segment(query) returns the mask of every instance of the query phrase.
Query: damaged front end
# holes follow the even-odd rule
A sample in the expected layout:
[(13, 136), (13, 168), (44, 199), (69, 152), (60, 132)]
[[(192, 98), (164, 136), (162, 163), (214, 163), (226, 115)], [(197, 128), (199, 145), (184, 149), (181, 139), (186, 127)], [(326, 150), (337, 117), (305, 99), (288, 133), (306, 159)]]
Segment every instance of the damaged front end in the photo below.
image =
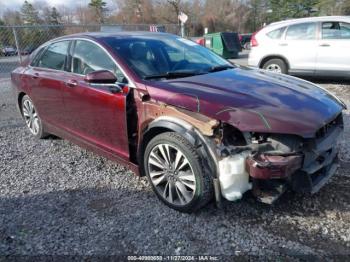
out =
[(316, 132), (315, 137), (307, 139), (294, 135), (257, 133), (251, 132), (246, 132), (242, 134), (236, 129), (229, 125), (222, 124), (219, 137), (216, 143), (219, 167), (219, 178), (222, 196), (231, 201), (241, 198), (243, 193), (251, 189), (253, 194), (260, 202), (271, 204), (279, 198), (285, 191), (289, 187), (297, 192), (308, 193), (312, 194), (318, 192), (323, 185), (335, 174), (337, 167), (337, 139), (343, 130), (343, 123), (342, 114), (339, 115)]

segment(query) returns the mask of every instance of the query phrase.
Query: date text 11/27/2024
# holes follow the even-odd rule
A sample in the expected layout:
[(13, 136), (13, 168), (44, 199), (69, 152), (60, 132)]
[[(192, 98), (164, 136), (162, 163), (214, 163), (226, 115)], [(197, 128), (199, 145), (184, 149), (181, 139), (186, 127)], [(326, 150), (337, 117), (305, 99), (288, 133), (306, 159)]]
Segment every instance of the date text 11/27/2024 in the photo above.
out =
[(142, 256), (128, 256), (127, 259), (129, 261), (218, 261), (220, 257), (216, 256), (207, 255), (189, 256), (144, 256), (140, 255)]

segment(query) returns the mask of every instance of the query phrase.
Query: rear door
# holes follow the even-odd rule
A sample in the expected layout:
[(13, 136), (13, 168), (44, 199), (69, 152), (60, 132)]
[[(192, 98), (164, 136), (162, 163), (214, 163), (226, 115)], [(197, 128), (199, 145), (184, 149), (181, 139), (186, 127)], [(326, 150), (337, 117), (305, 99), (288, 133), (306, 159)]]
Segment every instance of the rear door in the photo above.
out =
[(335, 21), (330, 21), (328, 22), (322, 22), (320, 35), (321, 39), (319, 45), (317, 49), (317, 75), (329, 74), (330, 73), (334, 75), (338, 74), (341, 75), (350, 75), (350, 23), (341, 22)]
[(62, 116), (63, 101), (61, 92), (64, 85), (68, 73), (66, 71), (66, 65), (68, 50), (71, 41), (65, 40), (66, 41), (61, 41), (50, 44), (46, 49), (39, 53), (39, 57), (35, 58), (32, 64), (26, 72), (26, 78), (29, 81), (28, 86), (30, 86), (30, 95), (37, 109), (40, 116), (46, 123), (57, 126), (61, 126), (63, 121)]
[(285, 34), (285, 38), (279, 44), (283, 52), (284, 56), (288, 59), (290, 68), (290, 72), (296, 71), (297, 72), (304, 72), (314, 74), (316, 67), (316, 59), (318, 42), (317, 37), (317, 23), (307, 22), (309, 23), (303, 23), (295, 24), (288, 26)]
[(129, 156), (126, 116), (126, 98), (127, 94), (125, 92), (117, 93), (112, 93), (108, 86), (94, 86), (84, 81), (85, 75), (91, 72), (99, 70), (108, 70), (115, 73), (121, 85), (127, 85), (127, 81), (123, 74), (113, 59), (103, 47), (89, 40), (76, 40), (70, 54), (70, 68), (71, 72), (63, 88), (64, 112), (64, 119), (65, 125), (68, 131), (76, 136), (109, 152), (115, 153), (127, 160)]

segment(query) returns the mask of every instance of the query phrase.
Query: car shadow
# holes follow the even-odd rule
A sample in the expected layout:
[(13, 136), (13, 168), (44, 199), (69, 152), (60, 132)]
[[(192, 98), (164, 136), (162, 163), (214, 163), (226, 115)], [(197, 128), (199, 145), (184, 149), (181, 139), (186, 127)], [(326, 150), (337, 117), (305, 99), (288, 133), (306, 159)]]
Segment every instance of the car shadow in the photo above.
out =
[(327, 77), (319, 77), (301, 76), (297, 76), (305, 80), (318, 84), (328, 84), (345, 85), (350, 85), (350, 78), (336, 77), (331, 77), (333, 78)]

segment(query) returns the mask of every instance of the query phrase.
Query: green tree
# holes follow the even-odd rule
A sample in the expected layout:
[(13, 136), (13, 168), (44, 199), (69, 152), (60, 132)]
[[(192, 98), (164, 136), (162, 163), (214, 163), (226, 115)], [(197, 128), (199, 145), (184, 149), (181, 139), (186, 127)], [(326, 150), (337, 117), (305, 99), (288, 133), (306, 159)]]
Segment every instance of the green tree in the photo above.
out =
[[(22, 28), (17, 30), (17, 34), (19, 45), (19, 49), (22, 50), (28, 47), (36, 47), (47, 40), (46, 30), (42, 28), (32, 27)], [(21, 8), (21, 12), (20, 12), (22, 20), (25, 25), (33, 25), (40, 24), (44, 21), (40, 19), (38, 12), (32, 4), (25, 0)]]
[(343, 0), (343, 2), (341, 6), (342, 6), (341, 11), (342, 9), (342, 14), (345, 15), (350, 15), (350, 0)]
[(350, 7), (350, 0), (320, 0), (320, 1), (317, 5), (318, 10), (320, 15), (341, 15), (346, 14), (346, 6), (348, 2), (348, 7)]
[(248, 27), (250, 32), (254, 32), (262, 27), (264, 23), (268, 23), (267, 14), (268, 14), (268, 10), (270, 10), (269, 2), (266, 0), (251, 0), (248, 2), (249, 14), (248, 21), (249, 27)]
[(48, 19), (48, 23), (51, 24), (56, 25), (61, 24), (61, 16), (57, 9), (55, 8), (57, 7), (52, 7), (49, 13)]
[(25, 0), (21, 8), (21, 16), (24, 23), (29, 25), (38, 24), (40, 23), (40, 19), (38, 13), (38, 12), (33, 6), (33, 5), (26, 0)]
[[(7, 44), (6, 39), (7, 41), (6, 37), (8, 33), (8, 29), (4, 27), (1, 27), (5, 25), (5, 22), (4, 21), (0, 19), (0, 48), (2, 48), (4, 44)], [(1, 56), (1, 52), (0, 54)]]
[(105, 2), (101, 0), (91, 0), (91, 2), (89, 4), (89, 8), (93, 11), (95, 19), (95, 22), (102, 23), (104, 23), (105, 18), (106, 4), (107, 6), (106, 2)]
[(42, 38), (45, 39), (49, 39), (60, 36), (64, 33), (63, 32), (64, 29), (61, 22), (61, 16), (57, 9), (54, 7), (50, 8), (52, 9), (46, 8), (44, 10), (45, 15), (46, 13), (45, 19), (45, 23), (50, 25), (47, 30), (43, 31)]
[(305, 17), (318, 14), (317, 13), (317, 9), (316, 8), (318, 4), (319, 4), (321, 0), (306, 0), (308, 1), (302, 0), (270, 0), (270, 6), (272, 13), (271, 11), (270, 17), (272, 21), (277, 21), (286, 19), (291, 18), (296, 18)]

